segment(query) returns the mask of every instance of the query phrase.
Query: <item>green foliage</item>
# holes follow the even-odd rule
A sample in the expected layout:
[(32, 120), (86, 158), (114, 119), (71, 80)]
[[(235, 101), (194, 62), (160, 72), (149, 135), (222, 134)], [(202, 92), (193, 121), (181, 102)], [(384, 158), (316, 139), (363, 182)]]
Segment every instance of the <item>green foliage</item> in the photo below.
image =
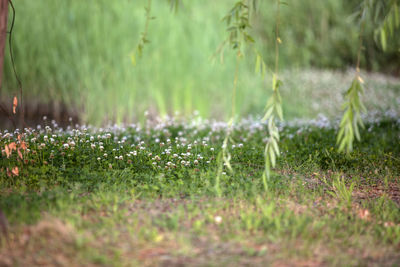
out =
[(168, 0), (169, 4), (170, 4), (171, 10), (175, 11), (176, 13), (177, 9), (178, 11), (179, 5), (180, 0)]
[[(228, 125), (220, 129), (220, 124), (211, 125), (205, 122), (198, 127), (194, 126), (189, 127), (187, 122), (174, 121), (167, 124), (159, 125), (157, 130), (148, 131), (146, 128), (106, 129), (100, 132), (87, 132), (83, 128), (68, 132), (43, 130), (33, 132), (24, 136), (29, 150), (23, 152), (23, 161), (15, 149), (8, 159), (4, 151), (6, 144), (19, 142), (16, 135), (2, 134), (0, 145), (2, 152), (0, 164), (0, 181), (6, 185), (17, 185), (23, 182), (27, 187), (36, 188), (58, 184), (81, 183), (81, 179), (89, 179), (92, 186), (96, 187), (96, 183), (110, 179), (109, 175), (116, 176), (114, 182), (122, 181), (137, 184), (147, 184), (159, 187), (166, 181), (176, 184), (183, 182), (182, 187), (190, 187), (191, 183), (201, 186), (206, 186), (206, 178), (212, 186), (219, 166), (222, 166), (221, 189), (223, 194), (230, 194), (234, 188), (239, 189), (247, 183), (250, 187), (254, 181), (261, 190), (263, 185), (257, 178), (262, 174), (264, 162), (263, 156), (266, 140), (265, 135), (269, 126), (258, 121), (237, 122), (230, 135), (232, 145), (226, 147), (226, 132)], [(398, 177), (400, 168), (400, 149), (397, 139), (400, 129), (395, 119), (385, 118), (370, 118), (374, 123), (366, 123), (366, 129), (359, 132), (363, 137), (362, 141), (354, 145), (354, 151), (351, 157), (344, 157), (334, 149), (335, 141), (335, 128), (324, 126), (283, 126), (280, 135), (280, 149), (282, 156), (276, 159), (276, 167), (303, 174), (311, 174), (316, 171), (324, 172), (330, 170), (351, 174), (355, 173), (362, 177), (370, 176), (376, 181), (385, 176)], [(218, 163), (224, 159), (219, 155), (225, 146), (230, 156), (230, 166)], [(20, 169), (20, 176), (7, 177), (6, 169), (17, 165)], [(208, 171), (207, 176), (198, 181), (190, 179), (187, 175), (195, 175), (200, 170)], [(247, 171), (256, 173), (245, 179)]]
[[(377, 35), (379, 34), (382, 49), (385, 51), (387, 50), (387, 39), (389, 36), (393, 38), (396, 38), (395, 31), (400, 28), (400, 16), (399, 7), (400, 1), (395, 0), (391, 0), (393, 1), (390, 1), (387, 8), (389, 10), (382, 14), (384, 18), (379, 27), (376, 31), (375, 31)], [(378, 1), (377, 0), (377, 4), (384, 5), (384, 2)]]
[(234, 126), (234, 121), (236, 114), (235, 108), (236, 104), (236, 94), (239, 75), (239, 66), (243, 51), (243, 46), (246, 45), (253, 44), (254, 40), (248, 32), (248, 29), (252, 27), (249, 22), (251, 9), (249, 5), (247, 5), (245, 0), (241, 0), (236, 3), (222, 20), (226, 21), (228, 36), (226, 40), (222, 42), (215, 53), (220, 53), (221, 61), (223, 63), (224, 49), (225, 45), (229, 44), (233, 50), (237, 50), (236, 55), (236, 65), (234, 74), (232, 96), (231, 111), (231, 120), (228, 122), (229, 128), (226, 134), (219, 157), (220, 161), (215, 186), (218, 197), (221, 195), (220, 186), (219, 184), (222, 173), (222, 164), (227, 167), (231, 173), (233, 170), (230, 163), (231, 157), (227, 146), (233, 143), (230, 135)]
[(360, 135), (359, 126), (364, 127), (361, 117), (361, 112), (367, 112), (363, 104), (360, 99), (360, 95), (364, 92), (361, 83), (361, 79), (358, 75), (353, 81), (350, 87), (347, 91), (345, 95), (345, 103), (343, 104), (343, 108), (345, 111), (340, 124), (340, 127), (337, 138), (337, 144), (339, 144), (339, 151), (343, 151), (346, 150), (349, 154), (353, 149), (354, 136), (359, 142), (361, 138)]
[(265, 166), (265, 172), (263, 175), (263, 181), (265, 189), (268, 189), (267, 182), (267, 178), (269, 181), (270, 177), (271, 168), (275, 167), (276, 162), (276, 158), (280, 156), (280, 153), (278, 143), (280, 139), (279, 132), (278, 128), (276, 124), (276, 119), (283, 120), (283, 115), (281, 103), (282, 102), (280, 94), (279, 89), (282, 83), (281, 81), (277, 79), (276, 75), (274, 73), (272, 85), (273, 93), (272, 97), (268, 101), (266, 107), (266, 112), (264, 116), (263, 121), (268, 121), (268, 128), (269, 138), (264, 150)]
[[(147, 22), (143, 9), (148, 0), (124, 1), (87, 0), (55, 1), (45, 0), (38, 2), (21, 0), (14, 2), (17, 14), (13, 41), (17, 70), (23, 82), (24, 94), (34, 106), (39, 102), (53, 102), (56, 108), (59, 102), (64, 102), (80, 114), (84, 122), (99, 124), (112, 120), (116, 122), (140, 120), (145, 110), (150, 110), (150, 114), (172, 114), (176, 111), (188, 116), (196, 109), (205, 117), (229, 118), (231, 103), (229, 96), (232, 88), (226, 85), (231, 83), (236, 59), (226, 50), (226, 63), (211, 65), (209, 60), (225, 33), (225, 24), (220, 21), (237, 1), (187, 1), (179, 3), (179, 12), (171, 14), (169, 1), (152, 2), (152, 15), (158, 19), (151, 21), (147, 39), (152, 41), (145, 48), (146, 55), (137, 66), (132, 67), (132, 57)], [(280, 52), (280, 63), (287, 68), (306, 68), (313, 67), (346, 68), (354, 65), (357, 55), (356, 42), (359, 30), (356, 20), (350, 20), (349, 16), (358, 8), (359, 1), (326, 0), (322, 1), (305, 0), (301, 1), (291, 1), (281, 9), (281, 27), (280, 34), (285, 46)], [(272, 69), (274, 64), (275, 33), (270, 29), (275, 22), (275, 6), (272, 0), (257, 2), (257, 12), (251, 13), (249, 33), (257, 43), (253, 46), (243, 50), (244, 55), (257, 49), (264, 62), (266, 70)], [(264, 89), (262, 80), (254, 78), (254, 55), (242, 58), (237, 91), (236, 111), (239, 115), (261, 114), (267, 99), (273, 92)], [(374, 27), (367, 26), (365, 33), (364, 47), (361, 58), (363, 68), (395, 72), (399, 62), (397, 34), (389, 39), (386, 53), (382, 52), (374, 40)], [(286, 82), (282, 94), (285, 117), (289, 119), (305, 114), (312, 117), (319, 112), (311, 109), (313, 103), (306, 104), (300, 109), (295, 108), (298, 99), (304, 97), (303, 91), (315, 86), (312, 81), (305, 84), (293, 82), (281, 73), (280, 78)], [(17, 89), (8, 54), (6, 53), (3, 87), (1, 93), (1, 99), (10, 98)], [(293, 94), (292, 100), (284, 96)], [(342, 81), (338, 73), (338, 85)], [(295, 74), (286, 73), (288, 78)]]
[(267, 68), (266, 64), (260, 53), (256, 50), (254, 51), (256, 56), (255, 71), (256, 74), (260, 74), (263, 78), (264, 77), (266, 76), (266, 72)]
[(146, 19), (145, 28), (143, 32), (141, 33), (139, 42), (136, 49), (135, 54), (134, 52), (131, 56), (133, 66), (134, 65), (136, 65), (136, 53), (140, 58), (142, 55), (145, 44), (149, 43), (151, 42), (147, 39), (149, 24), (151, 19), (152, 20), (156, 18), (154, 17), (152, 17), (151, 14), (151, 9), (152, 3), (151, 5), (151, 0), (148, 0), (148, 4), (145, 8), (145, 13)]
[[(276, 158), (280, 156), (279, 145), (278, 147), (279, 137), (279, 131), (275, 121), (277, 119), (283, 120), (282, 101), (279, 90), (282, 84), (282, 81), (278, 79), (279, 59), (279, 46), (281, 43), (279, 28), (280, 26), (280, 7), (281, 3), (280, 0), (277, 0), (277, 8), (275, 26), (275, 73), (273, 73), (272, 82), (272, 87), (273, 93), (267, 103), (266, 108), (266, 112), (263, 119), (268, 121), (268, 128), (269, 138), (264, 150), (265, 166), (265, 171), (263, 174), (263, 181), (264, 187), (267, 192), (268, 188), (268, 184), (270, 177), (271, 168), (275, 167), (276, 162)], [(263, 65), (263, 61), (260, 63), (256, 62), (256, 71), (259, 64)]]
[(372, 28), (374, 33), (374, 40), (379, 43), (383, 51), (387, 51), (388, 45), (388, 38), (391, 37), (393, 44), (397, 45), (395, 32), (400, 26), (400, 18), (399, 7), (400, 1), (396, 0), (383, 1), (375, 0), (363, 0), (359, 6), (358, 10), (352, 15), (362, 20), (366, 20), (368, 23), (370, 28)]
[(381, 24), (374, 32), (380, 32), (380, 37), (382, 48), (385, 51), (387, 47), (387, 33), (393, 36), (394, 29), (399, 27), (400, 23), (398, 16), (397, 0), (391, 0), (388, 6), (383, 1), (364, 0), (361, 4), (357, 15), (360, 17), (359, 47), (357, 61), (357, 74), (351, 86), (345, 95), (346, 101), (343, 107), (346, 110), (342, 118), (338, 135), (337, 142), (339, 145), (339, 151), (346, 149), (347, 153), (351, 152), (353, 148), (353, 141), (355, 136), (360, 141), (360, 136), (358, 128), (359, 124), (363, 128), (363, 124), (360, 115), (361, 111), (366, 111), (364, 106), (360, 100), (359, 94), (363, 93), (361, 83), (363, 83), (359, 73), (361, 52), (363, 47), (364, 32), (365, 27), (373, 13), (375, 22), (383, 17)]
[(344, 177), (341, 177), (337, 174), (332, 182), (332, 190), (334, 191), (329, 192), (331, 195), (339, 199), (346, 208), (351, 208), (352, 200), (352, 195), (355, 185), (354, 181), (347, 187)]
[[(281, 61), (285, 67), (290, 66), (298, 67), (311, 66), (321, 68), (337, 68), (344, 69), (349, 66), (353, 66), (357, 59), (357, 41), (359, 30), (360, 11), (362, 7), (360, 0), (342, 1), (333, 0), (319, 1), (306, 0), (302, 1), (290, 1), (281, 11), (281, 39), (285, 41), (285, 48), (281, 52)], [(365, 40), (361, 58), (363, 68), (376, 71), (389, 72), (395, 74), (399, 72), (399, 55), (398, 50), (400, 43), (398, 35), (392, 36), (386, 51), (382, 51), (381, 47), (377, 44), (380, 38), (376, 31), (381, 25), (382, 20), (387, 13), (391, 1), (379, 1), (373, 1), (374, 5), (367, 14), (367, 23), (364, 34)], [(259, 44), (258, 48), (262, 53), (267, 65), (274, 65), (274, 57), (271, 52), (274, 48), (274, 32), (270, 31), (265, 25), (273, 25), (275, 19), (272, 0), (258, 2), (260, 12), (252, 24), (257, 36), (256, 40)], [(378, 8), (382, 5), (386, 8)]]
[[(362, 0), (359, 4), (352, 16), (353, 18), (357, 19), (360, 24), (364, 24), (363, 29), (365, 51), (363, 55), (373, 57), (372, 59), (365, 58), (366, 64), (368, 68), (375, 67), (382, 62), (387, 61), (386, 66), (394, 67), (396, 73), (398, 70), (398, 64), (396, 64), (396, 59), (398, 63), (398, 53), (400, 46), (399, 39), (395, 33), (400, 25), (398, 8), (400, 1), (396, 0), (385, 1), (373, 0)], [(387, 63), (392, 63), (388, 58), (392, 57), (393, 65)], [(378, 57), (379, 54), (380, 59), (374, 57)], [(377, 61), (374, 64), (373, 61)], [(375, 48), (372, 47), (374, 44)]]
[[(64, 102), (79, 114), (84, 122), (95, 124), (138, 120), (142, 118), (144, 111), (149, 110), (151, 116), (157, 114), (173, 114), (178, 111), (187, 117), (197, 110), (204, 116), (210, 117), (216, 113), (221, 119), (229, 116), (230, 99), (225, 96), (232, 89), (225, 86), (231, 81), (234, 70), (234, 60), (228, 59), (225, 65), (210, 65), (210, 59), (220, 41), (225, 26), (219, 22), (227, 7), (227, 2), (214, 3), (212, 11), (201, 2), (188, 2), (175, 14), (170, 12), (170, 4), (166, 1), (152, 1), (151, 17), (157, 17), (157, 20), (150, 20), (150, 27), (146, 39), (152, 42), (146, 44), (145, 51), (146, 56), (141, 58), (140, 64), (132, 66), (132, 55), (137, 56), (135, 52), (146, 23), (146, 15), (142, 8), (148, 4), (147, 0), (133, 1), (119, 1), (91, 0), (53, 1), (45, 0), (39, 3), (24, 0), (15, 2), (17, 14), (14, 35), (14, 47), (17, 70), (22, 80), (25, 95), (35, 107), (37, 102), (52, 103), (57, 107), (59, 102)], [(8, 54), (6, 53), (3, 88), (0, 98), (5, 99), (15, 92), (16, 88)], [(243, 65), (244, 72), (241, 84), (253, 84), (253, 69), (247, 71)], [(242, 112), (254, 105), (250, 95), (244, 97), (248, 102), (237, 109)], [(246, 90), (244, 86), (239, 89), (242, 96)]]
[(251, 28), (250, 21), (249, 23), (250, 17), (250, 13), (251, 11), (249, 6), (247, 5), (245, 0), (241, 0), (236, 3), (222, 20), (226, 22), (227, 25), (228, 37), (226, 41), (230, 44), (233, 49), (241, 50), (242, 44), (247, 43), (254, 43), (254, 38), (248, 33), (248, 29)]
[[(102, 130), (82, 127), (65, 131), (47, 127), (26, 133), (25, 140), (30, 148), (24, 154), (25, 163), (14, 150), (8, 158), (5, 153), (0, 154), (0, 208), (8, 218), (12, 247), (0, 240), (0, 261), (6, 258), (17, 264), (29, 257), (12, 251), (26, 251), (26, 245), (17, 243), (29, 233), (30, 249), (40, 249), (40, 253), (33, 253), (35, 263), (40, 255), (47, 259), (54, 259), (53, 243), (62, 247), (56, 257), (67, 250), (71, 252), (64, 257), (63, 262), (76, 258), (78, 250), (86, 256), (78, 263), (97, 263), (87, 249), (92, 248), (96, 255), (106, 255), (102, 262), (106, 265), (128, 265), (138, 259), (138, 265), (148, 264), (148, 258), (142, 260), (141, 255), (159, 248), (173, 260), (199, 261), (199, 248), (208, 254), (210, 248), (235, 244), (234, 250), (219, 250), (215, 260), (223, 255), (230, 259), (235, 256), (230, 265), (236, 265), (238, 257), (258, 264), (276, 262), (282, 265), (282, 259), (297, 260), (309, 260), (309, 252), (321, 250), (321, 243), (329, 253), (316, 254), (326, 265), (367, 265), (373, 260), (382, 265), (382, 254), (389, 257), (388, 263), (392, 263), (391, 253), (396, 253), (400, 240), (400, 213), (394, 189), (400, 176), (400, 146), (398, 140), (400, 126), (397, 116), (387, 117), (369, 117), (366, 121), (366, 130), (362, 130), (363, 142), (355, 144), (352, 157), (343, 157), (335, 148), (335, 125), (326, 125), (322, 121), (302, 122), (280, 125), (280, 145), (283, 155), (276, 162), (277, 174), (271, 177), (266, 194), (259, 176), (263, 173), (265, 138), (268, 126), (257, 120), (245, 120), (237, 122), (230, 136), (237, 146), (227, 148), (231, 156), (232, 172), (218, 162), (228, 125), (221, 127), (221, 123), (203, 122), (194, 126), (191, 122), (175, 119), (152, 126), (149, 121), (146, 127), (114, 127)], [(19, 142), (17, 134), (1, 132), (0, 149), (13, 142)], [(220, 197), (215, 197), (215, 182), (220, 165), (226, 173), (221, 175)], [(63, 225), (68, 225), (76, 240), (65, 242), (62, 233)], [(4, 168), (17, 165), (21, 168), (19, 176), (8, 177)], [(285, 247), (279, 255), (266, 253), (267, 248)], [(365, 256), (368, 251), (382, 249), (376, 258)], [(137, 248), (139, 254), (126, 253), (127, 246)], [(161, 263), (162, 259), (151, 255), (156, 264)], [(331, 255), (340, 250), (340, 258)], [(382, 192), (381, 196), (376, 197), (376, 191)], [(59, 222), (52, 227), (55, 217)], [(383, 188), (384, 177), (388, 186)]]

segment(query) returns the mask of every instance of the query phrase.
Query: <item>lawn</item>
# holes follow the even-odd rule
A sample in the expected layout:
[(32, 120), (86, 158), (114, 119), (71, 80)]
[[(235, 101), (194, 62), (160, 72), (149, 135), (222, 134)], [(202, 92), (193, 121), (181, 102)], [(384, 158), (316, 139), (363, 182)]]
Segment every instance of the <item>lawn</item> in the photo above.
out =
[[(400, 262), (400, 147), (399, 143), (400, 129), (399, 113), (394, 112), (370, 113), (363, 118), (366, 124), (361, 140), (350, 155), (338, 153), (335, 144), (335, 136), (338, 122), (321, 117), (312, 121), (294, 120), (281, 124), (281, 154), (266, 191), (261, 179), (264, 168), (263, 155), (267, 125), (255, 117), (236, 121), (228, 148), (231, 158), (232, 172), (218, 156), (228, 128), (226, 123), (205, 120), (196, 115), (186, 119), (177, 117), (158, 120), (150, 118), (141, 125), (112, 126), (101, 128), (71, 125), (68, 129), (61, 129), (53, 122), (44, 120), (41, 127), (27, 130), (25, 134), (4, 131), (0, 133), (0, 146), (2, 150), (0, 165), (0, 208), (8, 219), (6, 235), (0, 241), (0, 265), (11, 266), (198, 266), (327, 266), (398, 266)], [(220, 178), (220, 193), (215, 186), (219, 166), (224, 166)]]
[[(6, 49), (0, 104), (3, 110), (0, 115), (0, 266), (400, 266), (400, 117), (399, 38), (392, 33), (398, 25), (398, 0), (383, 4), (379, 1), (349, 1), (345, 0), (259, 1), (239, 1), (232, 10), (232, 1), (153, 1), (147, 0), (125, 1), (90, 0), (83, 1), (21, 0), (15, 3), (16, 14), (10, 13), (9, 20), (16, 23), (8, 33), (10, 50)], [(366, 90), (360, 97), (367, 110), (362, 116), (364, 126), (352, 152), (339, 154), (336, 140), (345, 97), (349, 103), (346, 128), (350, 134), (358, 137), (358, 131), (350, 126), (358, 109), (358, 86), (346, 91), (355, 80)], [(4, 130), (12, 125), (7, 109), (13, 118), (21, 117), (18, 125), (36, 125), (32, 128)], [(267, 179), (265, 150), (276, 164)], [(265, 111), (269, 120), (284, 114), (285, 121), (277, 121), (278, 135), (273, 121), (264, 121), (260, 118)], [(148, 40), (141, 53), (136, 49), (141, 37)], [(266, 73), (257, 75), (260, 64)], [(227, 39), (225, 50), (219, 45)], [(180, 2), (177, 9), (170, 5)]]

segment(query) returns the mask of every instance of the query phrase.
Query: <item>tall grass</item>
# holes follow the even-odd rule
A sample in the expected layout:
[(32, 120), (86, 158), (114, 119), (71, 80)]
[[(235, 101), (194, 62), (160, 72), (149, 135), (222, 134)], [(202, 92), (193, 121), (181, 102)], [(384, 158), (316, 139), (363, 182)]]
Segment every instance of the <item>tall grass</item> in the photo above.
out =
[[(38, 99), (44, 102), (64, 102), (77, 109), (84, 121), (97, 124), (111, 120), (116, 122), (138, 120), (146, 109), (158, 115), (176, 112), (187, 115), (197, 109), (205, 117), (227, 118), (230, 111), (235, 56), (227, 48), (224, 65), (217, 61), (213, 64), (211, 58), (219, 44), (225, 37), (225, 26), (221, 21), (233, 1), (184, 1), (177, 13), (171, 12), (168, 1), (153, 1), (152, 14), (157, 18), (150, 22), (148, 37), (151, 42), (145, 47), (143, 57), (138, 59), (136, 66), (132, 64), (131, 57), (145, 24), (144, 0), (127, 1), (85, 0), (43, 0), (39, 1), (15, 0), (16, 20), (14, 31), (14, 47), (17, 70), (21, 78), (27, 100)], [(314, 48), (319, 49), (319, 40), (308, 28), (304, 28), (304, 37), (300, 36), (299, 23), (308, 17), (307, 7), (315, 9), (317, 28), (330, 23), (330, 16), (326, 22), (319, 21), (327, 16), (317, 13), (326, 7), (308, 0), (303, 6), (294, 1), (283, 12), (283, 28), (282, 67), (311, 66), (315, 57)], [(250, 52), (241, 66), (238, 84), (236, 110), (240, 114), (262, 114), (269, 91), (264, 83), (254, 73), (254, 59)], [(268, 20), (273, 8), (268, 1), (260, 1), (260, 16), (255, 22), (255, 29), (264, 48), (263, 52), (268, 63), (272, 62), (268, 47), (274, 43), (271, 39), (273, 23)], [(284, 106), (289, 118), (312, 114), (307, 107), (293, 107), (292, 102), (303, 95), (300, 88), (296, 86), (289, 92), (291, 100)], [(6, 58), (2, 98), (17, 90), (9, 58)], [(340, 11), (342, 1), (330, 0), (326, 10), (327, 14)], [(288, 10), (297, 10), (301, 14), (291, 20), (284, 20), (294, 16)], [(299, 47), (297, 41), (303, 39), (307, 41), (307, 46)], [(347, 17), (345, 12), (335, 16)], [(322, 45), (329, 44), (329, 37)], [(325, 60), (334, 60), (332, 55)], [(327, 33), (322, 27), (320, 33)]]
[[(177, 110), (187, 114), (197, 108), (205, 116), (217, 114), (224, 111), (229, 101), (227, 94), (232, 78), (229, 58), (225, 65), (216, 64), (212, 65), (210, 59), (224, 32), (224, 26), (218, 22), (227, 8), (226, 3), (210, 4), (205, 8), (200, 2), (187, 4), (176, 14), (172, 13), (166, 1), (159, 1), (153, 4), (153, 14), (158, 19), (151, 21), (149, 32), (150, 44), (145, 47), (144, 54), (135, 67), (131, 61), (131, 54), (134, 50), (140, 34), (144, 27), (144, 11), (145, 1), (107, 1), (103, 0), (73, 1), (62, 1), (44, 0), (39, 2), (27, 1), (16, 1), (17, 19), (14, 36), (16, 64), (23, 83), (26, 96), (37, 97), (45, 101), (59, 100), (74, 105), (80, 110), (84, 120), (96, 123), (109, 120), (121, 121), (137, 118), (147, 109), (162, 114)], [(15, 87), (9, 61), (5, 65), (5, 89), (11, 92)], [(209, 101), (211, 94), (214, 101)]]

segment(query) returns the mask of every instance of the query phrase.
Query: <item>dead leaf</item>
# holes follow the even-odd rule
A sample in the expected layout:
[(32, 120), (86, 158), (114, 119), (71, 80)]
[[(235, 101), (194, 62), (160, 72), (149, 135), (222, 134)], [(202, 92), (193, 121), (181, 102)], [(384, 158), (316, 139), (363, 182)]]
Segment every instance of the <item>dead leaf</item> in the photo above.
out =
[(13, 114), (16, 114), (16, 109), (18, 105), (18, 100), (16, 96), (14, 96), (13, 101)]
[(384, 225), (384, 227), (391, 227), (395, 226), (395, 223), (390, 221), (389, 222), (385, 222)]
[(8, 146), (9, 145), (5, 145), (5, 152), (8, 159), (11, 154), (11, 152)]
[(21, 148), (24, 150), (28, 149), (27, 148), (27, 146), (25, 142), (23, 140), (20, 145), (20, 149)]
[(19, 170), (18, 167), (14, 167), (12, 170), (12, 174), (16, 176), (20, 175), (19, 174)]
[(8, 145), (8, 146), (11, 151), (14, 150), (16, 150), (17, 146), (15, 142), (13, 142)]
[(17, 153), (18, 151), (18, 157), (19, 155), (20, 159), (23, 159), (23, 156), (19, 149), (18, 149)]
[(360, 209), (358, 212), (358, 217), (363, 220), (369, 220), (370, 218), (370, 212), (366, 209)]

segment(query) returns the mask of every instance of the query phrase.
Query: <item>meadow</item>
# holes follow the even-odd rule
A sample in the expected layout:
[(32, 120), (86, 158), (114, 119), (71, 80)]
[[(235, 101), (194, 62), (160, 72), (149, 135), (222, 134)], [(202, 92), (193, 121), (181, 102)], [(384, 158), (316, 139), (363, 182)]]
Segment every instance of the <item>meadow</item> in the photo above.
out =
[[(290, 1), (281, 10), (281, 40), (279, 74), (284, 120), (276, 123), (280, 136), (278, 162), (264, 185), (262, 177), (265, 172), (265, 148), (269, 140), (268, 121), (262, 119), (266, 102), (271, 93), (275, 36), (273, 31), (275, 8), (272, 0), (259, 1), (258, 13), (253, 16), (251, 34), (256, 38), (256, 46), (244, 48), (239, 67), (235, 103), (232, 98), (235, 77), (235, 51), (227, 48), (222, 57), (214, 53), (226, 36), (226, 26), (221, 20), (232, 5), (232, 1), (181, 1), (177, 11), (166, 1), (153, 1), (146, 45), (140, 57), (135, 50), (146, 23), (144, 8), (149, 1), (70, 0), (15, 1), (16, 17), (13, 40), (17, 72), (22, 82), (25, 105), (50, 105), (55, 111), (63, 104), (73, 116), (61, 126), (50, 114), (36, 119), (36, 125), (19, 129), (0, 129), (0, 266), (400, 266), (400, 93), (398, 37), (394, 36), (384, 54), (374, 39), (373, 26), (366, 26), (360, 76), (365, 90), (362, 99), (367, 109), (362, 115), (361, 139), (350, 153), (338, 152), (337, 137), (344, 96), (356, 74), (358, 25), (351, 16), (358, 0)], [(4, 69), (4, 81), (0, 92), (1, 102), (8, 106), (18, 89), (10, 58), (7, 54)], [(255, 73), (255, 56), (253, 48), (263, 56), (267, 69), (265, 78)]]
[(400, 157), (398, 112), (368, 114), (365, 118), (366, 128), (362, 133), (363, 138), (350, 156), (338, 153), (335, 147), (335, 135), (338, 122), (322, 117), (311, 121), (297, 120), (280, 125), (282, 136), (281, 146), (282, 154), (265, 191), (261, 178), (264, 168), (264, 149), (266, 124), (253, 117), (236, 122), (232, 135), (234, 141), (230, 146), (232, 173), (225, 165), (220, 180), (220, 193), (215, 188), (218, 167), (222, 163), (218, 157), (228, 125), (222, 122), (205, 120), (195, 115), (188, 120), (177, 117), (164, 120), (146, 120), (144, 125), (111, 126), (102, 128), (72, 125), (63, 131), (54, 122), (44, 121), (41, 127), (30, 129), (23, 135), (18, 132), (2, 132), (0, 142), (2, 153), (0, 180), (0, 206), (9, 221), (7, 239), (3, 238), (0, 249), (0, 264), (8, 266), (44, 265), (77, 266), (183, 266), (187, 265), (210, 266), (287, 266), (291, 265), (310, 266), (397, 266), (400, 261), (400, 196), (399, 183)]

